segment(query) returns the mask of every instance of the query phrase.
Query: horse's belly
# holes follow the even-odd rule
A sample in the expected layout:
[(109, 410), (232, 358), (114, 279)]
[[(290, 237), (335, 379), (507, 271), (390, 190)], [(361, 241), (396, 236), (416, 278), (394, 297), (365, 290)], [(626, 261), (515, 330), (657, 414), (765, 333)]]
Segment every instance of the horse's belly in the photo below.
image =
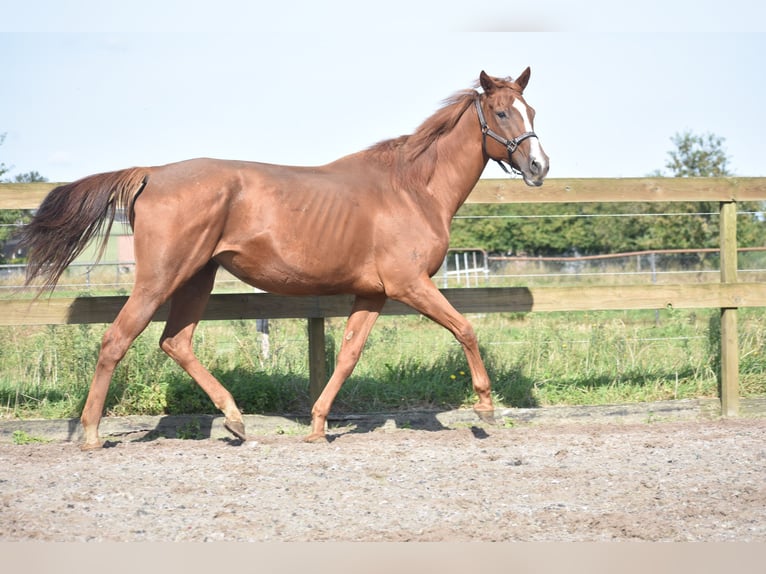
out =
[(316, 259), (306, 254), (297, 254), (289, 258), (259, 250), (258, 255), (254, 256), (234, 251), (225, 251), (214, 256), (217, 262), (243, 282), (268, 292), (289, 295), (316, 295), (342, 293), (379, 293), (384, 289), (377, 276), (362, 264), (356, 264), (347, 258), (328, 257), (323, 259)]

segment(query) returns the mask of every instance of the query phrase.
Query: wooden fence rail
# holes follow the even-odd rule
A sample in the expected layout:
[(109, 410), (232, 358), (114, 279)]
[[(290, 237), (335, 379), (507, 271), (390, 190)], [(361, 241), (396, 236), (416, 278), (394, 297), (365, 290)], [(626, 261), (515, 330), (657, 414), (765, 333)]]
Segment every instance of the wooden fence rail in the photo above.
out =
[[(632, 179), (551, 179), (540, 189), (528, 189), (520, 180), (480, 180), (468, 199), (468, 203), (547, 203), (711, 201), (720, 203), (720, 244), (721, 266), (720, 281), (698, 284), (443, 289), (444, 294), (461, 313), (528, 312), (677, 308), (719, 308), (721, 313), (721, 411), (724, 416), (736, 416), (739, 409), (739, 361), (737, 327), (737, 308), (766, 306), (766, 284), (737, 282), (736, 202), (747, 201), (766, 201), (766, 178), (636, 178)], [(208, 320), (270, 318), (303, 318), (308, 319), (310, 385), (311, 395), (317, 397), (327, 379), (325, 360), (325, 318), (348, 315), (352, 296), (287, 297), (264, 293), (213, 294), (204, 317)], [(19, 298), (0, 300), (0, 325), (41, 324), (110, 323), (126, 300), (125, 296), (95, 296), (91, 297), (52, 297), (31, 301)], [(0, 184), (0, 209), (34, 209), (56, 183)], [(383, 309), (383, 314), (411, 314), (413, 309), (390, 300)], [(160, 308), (154, 320), (163, 320), (167, 308)]]

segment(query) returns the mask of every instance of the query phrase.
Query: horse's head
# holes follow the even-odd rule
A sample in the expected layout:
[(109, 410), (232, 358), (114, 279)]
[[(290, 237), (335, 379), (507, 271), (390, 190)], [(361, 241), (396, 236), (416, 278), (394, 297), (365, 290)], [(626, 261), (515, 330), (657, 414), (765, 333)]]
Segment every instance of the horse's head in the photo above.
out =
[(535, 111), (523, 98), (523, 92), (530, 78), (530, 70), (528, 66), (516, 80), (495, 78), (482, 71), (480, 77), (480, 84), (484, 92), (475, 102), (482, 130), (484, 151), (488, 157), (498, 162), (505, 169), (502, 161), (508, 162), (513, 170), (521, 175), (528, 186), (541, 186), (549, 168), (549, 159), (543, 150), (533, 126)]

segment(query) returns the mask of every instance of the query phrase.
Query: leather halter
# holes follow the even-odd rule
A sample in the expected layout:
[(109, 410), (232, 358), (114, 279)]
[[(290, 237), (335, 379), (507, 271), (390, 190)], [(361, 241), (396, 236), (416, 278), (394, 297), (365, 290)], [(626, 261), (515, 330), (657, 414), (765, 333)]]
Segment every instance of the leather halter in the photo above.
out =
[(539, 137), (532, 131), (525, 132), (518, 136), (510, 140), (498, 134), (489, 128), (482, 109), (479, 96), (474, 100), (482, 133), (482, 148), (485, 155), (488, 155), (486, 151), (486, 137), (490, 137), (507, 148), (508, 158), (507, 162), (511, 168), (511, 172), (507, 169), (502, 160), (492, 159), (497, 162), (504, 171), (509, 174), (512, 172), (518, 175), (523, 175), (521, 171), (513, 166), (511, 159), (512, 154), (524, 140), (533, 137)]

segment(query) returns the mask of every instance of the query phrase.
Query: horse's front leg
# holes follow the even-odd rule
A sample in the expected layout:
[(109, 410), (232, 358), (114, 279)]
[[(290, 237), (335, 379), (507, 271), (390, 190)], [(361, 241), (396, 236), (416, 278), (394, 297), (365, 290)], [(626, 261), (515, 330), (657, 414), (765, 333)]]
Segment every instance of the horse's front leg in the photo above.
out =
[(345, 380), (350, 376), (358, 361), (369, 334), (386, 300), (385, 294), (373, 297), (356, 297), (345, 329), (340, 351), (337, 358), (336, 367), (330, 379), (312, 408), (312, 425), (311, 432), (304, 440), (308, 442), (317, 442), (325, 439), (326, 420), (333, 402)]
[(425, 277), (417, 283), (398, 293), (391, 293), (390, 297), (405, 303), (450, 331), (461, 345), (466, 357), (471, 375), (473, 388), (479, 400), (474, 406), (474, 410), (484, 422), (494, 423), (494, 408), (491, 396), (491, 383), (479, 351), (478, 342), (474, 329), (468, 320), (456, 310), (433, 283), (429, 277)]

